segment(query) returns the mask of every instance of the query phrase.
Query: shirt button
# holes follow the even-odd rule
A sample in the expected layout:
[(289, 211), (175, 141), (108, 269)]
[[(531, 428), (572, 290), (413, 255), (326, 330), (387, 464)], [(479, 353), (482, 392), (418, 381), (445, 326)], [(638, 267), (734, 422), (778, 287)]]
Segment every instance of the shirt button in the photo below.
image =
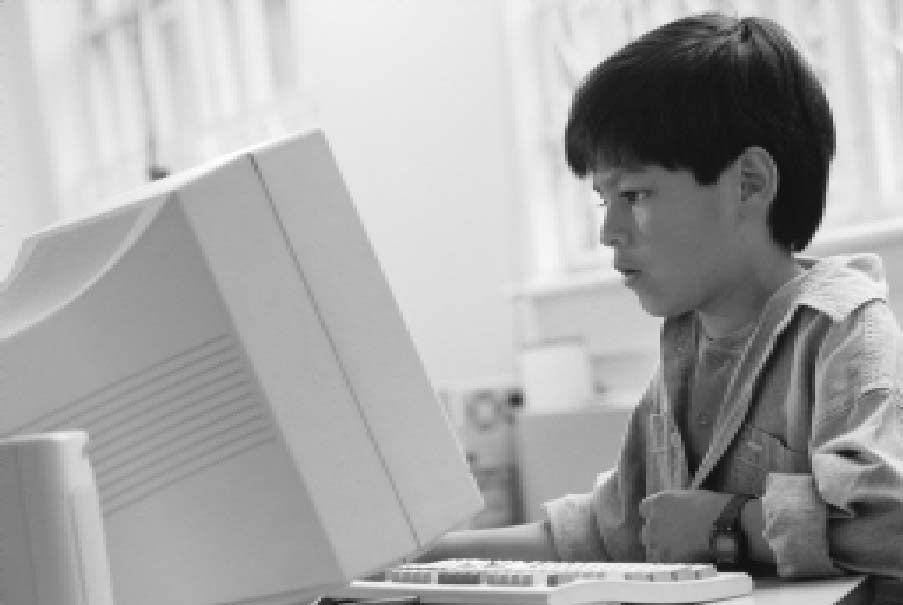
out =
[(707, 426), (711, 422), (711, 418), (708, 414), (702, 413), (704, 414), (699, 414), (697, 417), (697, 423), (703, 426)]

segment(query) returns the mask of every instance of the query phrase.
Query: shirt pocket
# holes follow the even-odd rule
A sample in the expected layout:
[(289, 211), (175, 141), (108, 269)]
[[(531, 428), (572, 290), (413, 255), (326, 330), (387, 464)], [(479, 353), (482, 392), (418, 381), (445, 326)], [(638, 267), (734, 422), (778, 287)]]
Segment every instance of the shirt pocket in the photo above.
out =
[(727, 491), (759, 496), (764, 494), (766, 478), (771, 472), (788, 473), (808, 473), (810, 469), (808, 455), (786, 447), (781, 439), (750, 425), (742, 427), (732, 448), (725, 471)]

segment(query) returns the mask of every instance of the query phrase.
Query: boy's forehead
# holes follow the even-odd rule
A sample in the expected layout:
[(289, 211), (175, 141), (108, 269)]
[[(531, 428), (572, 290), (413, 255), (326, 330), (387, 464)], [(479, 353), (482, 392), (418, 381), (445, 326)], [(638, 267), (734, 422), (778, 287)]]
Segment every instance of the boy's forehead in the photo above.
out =
[(604, 189), (616, 186), (625, 177), (630, 176), (641, 175), (648, 172), (649, 166), (639, 164), (623, 165), (613, 165), (597, 163), (591, 172), (593, 185), (594, 189)]

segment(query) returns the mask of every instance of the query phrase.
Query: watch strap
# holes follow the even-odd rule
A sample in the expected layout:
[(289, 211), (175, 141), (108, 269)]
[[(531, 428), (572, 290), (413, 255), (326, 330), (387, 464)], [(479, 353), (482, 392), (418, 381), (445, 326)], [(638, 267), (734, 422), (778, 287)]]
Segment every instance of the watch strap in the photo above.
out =
[(714, 522), (714, 529), (723, 531), (732, 529), (738, 527), (738, 523), (742, 508), (752, 497), (748, 495), (740, 494), (735, 494), (730, 499)]

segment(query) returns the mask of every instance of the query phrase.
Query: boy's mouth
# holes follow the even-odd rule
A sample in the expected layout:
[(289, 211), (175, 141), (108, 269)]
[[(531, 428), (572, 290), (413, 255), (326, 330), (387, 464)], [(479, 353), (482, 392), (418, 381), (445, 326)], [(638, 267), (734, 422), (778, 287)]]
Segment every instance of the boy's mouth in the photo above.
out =
[(618, 268), (619, 273), (621, 273), (623, 283), (628, 286), (632, 285), (639, 278), (641, 274), (640, 270), (623, 268)]

